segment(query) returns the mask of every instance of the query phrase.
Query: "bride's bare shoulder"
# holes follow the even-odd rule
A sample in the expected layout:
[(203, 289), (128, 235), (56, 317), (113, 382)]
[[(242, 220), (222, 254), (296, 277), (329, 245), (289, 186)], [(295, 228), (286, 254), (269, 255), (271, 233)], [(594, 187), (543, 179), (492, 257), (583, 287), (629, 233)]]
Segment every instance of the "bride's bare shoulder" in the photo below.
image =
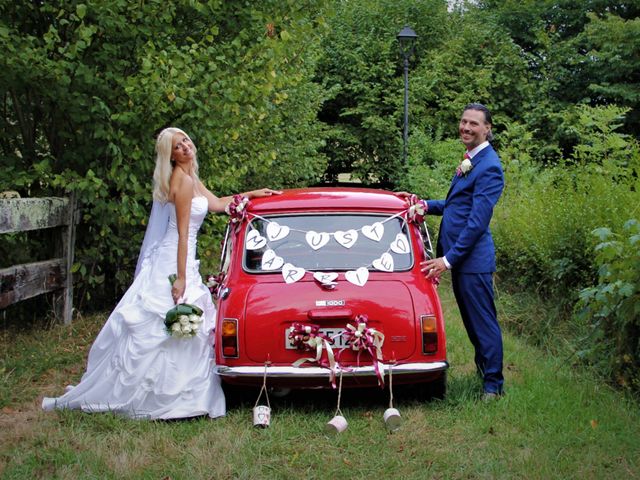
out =
[(170, 180), (170, 193), (169, 195), (170, 199), (174, 199), (177, 196), (183, 196), (187, 195), (192, 196), (194, 191), (195, 183), (192, 177), (183, 172), (181, 169), (177, 168), (172, 173)]

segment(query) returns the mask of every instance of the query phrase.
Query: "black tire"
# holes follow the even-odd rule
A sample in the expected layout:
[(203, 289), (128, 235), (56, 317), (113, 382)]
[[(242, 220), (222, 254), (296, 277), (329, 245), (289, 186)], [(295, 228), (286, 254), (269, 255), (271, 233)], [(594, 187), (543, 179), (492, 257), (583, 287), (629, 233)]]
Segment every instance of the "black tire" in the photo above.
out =
[(443, 372), (441, 376), (429, 382), (426, 382), (414, 384), (407, 384), (394, 386), (394, 399), (401, 401), (405, 399), (414, 401), (425, 402), (436, 400), (441, 400), (445, 398), (447, 389), (447, 373)]
[(226, 402), (228, 408), (233, 408), (255, 403), (259, 390), (257, 388), (235, 385), (224, 382), (222, 382), (222, 387), (225, 394)]
[(442, 376), (435, 380), (426, 384), (424, 388), (425, 392), (423, 398), (428, 401), (433, 400), (442, 400), (446, 397), (447, 387), (447, 372), (443, 372)]

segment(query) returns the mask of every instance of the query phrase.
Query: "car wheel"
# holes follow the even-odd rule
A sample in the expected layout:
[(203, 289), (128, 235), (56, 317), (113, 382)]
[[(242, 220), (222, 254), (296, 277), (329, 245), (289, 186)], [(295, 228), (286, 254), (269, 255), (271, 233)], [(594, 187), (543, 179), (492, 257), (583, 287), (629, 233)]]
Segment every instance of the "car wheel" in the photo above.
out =
[(255, 403), (255, 401), (259, 392), (259, 389), (252, 387), (234, 385), (223, 382), (222, 387), (225, 394), (226, 403), (228, 408), (241, 406)]
[(441, 377), (435, 380), (424, 385), (424, 400), (433, 400), (435, 399), (442, 400), (445, 398), (447, 389), (447, 374), (448, 373), (444, 372)]
[(446, 395), (447, 385), (447, 375), (445, 371), (440, 377), (432, 381), (413, 384), (405, 384), (397, 386), (394, 386), (394, 398), (399, 399), (406, 399), (414, 401), (424, 402), (437, 399), (440, 400), (444, 399)]

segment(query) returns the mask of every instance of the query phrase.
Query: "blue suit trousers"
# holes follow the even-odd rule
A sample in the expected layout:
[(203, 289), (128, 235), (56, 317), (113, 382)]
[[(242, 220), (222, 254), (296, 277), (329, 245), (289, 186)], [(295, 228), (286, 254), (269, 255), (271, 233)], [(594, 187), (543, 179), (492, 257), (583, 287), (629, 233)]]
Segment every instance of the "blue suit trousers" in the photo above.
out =
[(475, 350), (475, 362), (478, 369), (483, 378), (485, 392), (502, 394), (504, 379), (502, 372), (503, 368), (503, 353), (501, 329), (498, 323), (496, 309), (494, 301), (493, 278), (492, 273), (456, 273), (454, 268), (452, 272), (452, 284), (454, 293), (466, 330)]

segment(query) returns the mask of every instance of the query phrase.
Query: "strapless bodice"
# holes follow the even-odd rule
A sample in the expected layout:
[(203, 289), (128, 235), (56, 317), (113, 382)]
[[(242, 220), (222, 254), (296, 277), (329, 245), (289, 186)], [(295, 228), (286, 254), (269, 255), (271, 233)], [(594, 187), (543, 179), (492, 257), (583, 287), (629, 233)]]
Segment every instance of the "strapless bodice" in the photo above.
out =
[[(194, 251), (196, 241), (198, 232), (208, 212), (208, 202), (205, 196), (197, 196), (192, 199), (191, 207), (191, 211), (189, 223), (189, 250)], [(175, 205), (172, 205), (170, 212), (170, 217), (165, 240), (173, 239), (177, 242), (178, 232)]]

